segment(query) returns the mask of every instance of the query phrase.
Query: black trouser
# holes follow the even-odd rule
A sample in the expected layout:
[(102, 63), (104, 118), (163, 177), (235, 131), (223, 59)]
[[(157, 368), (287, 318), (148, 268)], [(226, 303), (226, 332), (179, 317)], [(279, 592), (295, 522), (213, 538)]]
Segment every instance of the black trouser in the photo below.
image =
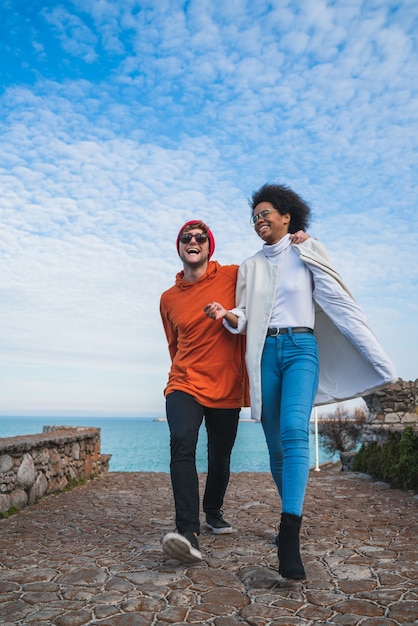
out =
[(237, 431), (240, 408), (228, 409), (203, 407), (190, 395), (181, 391), (175, 391), (167, 396), (166, 401), (167, 420), (170, 428), (170, 447), (171, 457), (170, 468), (176, 515), (176, 526), (179, 533), (187, 531), (200, 532), (199, 509), (199, 487), (196, 466), (196, 448), (199, 430), (204, 417), (207, 432), (208, 448), (208, 470), (202, 509), (206, 512), (215, 512), (222, 508), (224, 496), (228, 485), (230, 474), (230, 458)]

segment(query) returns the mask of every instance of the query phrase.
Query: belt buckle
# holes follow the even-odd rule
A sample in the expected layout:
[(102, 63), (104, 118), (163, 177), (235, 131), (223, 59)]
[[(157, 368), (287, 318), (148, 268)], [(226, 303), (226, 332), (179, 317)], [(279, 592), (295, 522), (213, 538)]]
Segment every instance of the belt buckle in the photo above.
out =
[(273, 334), (269, 336), (275, 337), (279, 335), (280, 335), (280, 329), (276, 327), (275, 331), (277, 331)]

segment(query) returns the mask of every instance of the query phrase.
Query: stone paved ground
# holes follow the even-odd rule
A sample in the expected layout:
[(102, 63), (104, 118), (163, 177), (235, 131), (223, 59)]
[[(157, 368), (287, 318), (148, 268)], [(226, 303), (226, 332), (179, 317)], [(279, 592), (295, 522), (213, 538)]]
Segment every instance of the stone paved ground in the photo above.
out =
[(302, 553), (308, 577), (305, 583), (291, 583), (279, 577), (274, 541), (279, 515), (278, 500), (270, 474), (233, 473), (225, 504), (225, 516), (236, 528), (234, 535), (214, 536), (204, 528), (199, 542), (205, 559), (201, 563), (187, 566), (163, 559), (160, 546), (162, 534), (173, 529), (173, 509), (169, 475), (161, 473), (113, 473), (68, 492), (46, 498), (15, 516), (0, 522), (0, 623), (6, 626), (32, 625), (37, 626), (159, 626), (195, 624), (225, 626), (329, 625), (333, 624), (379, 626), (418, 624), (418, 499), (411, 494), (392, 489), (363, 475), (343, 472), (334, 467), (311, 473), (306, 501), (302, 540)]

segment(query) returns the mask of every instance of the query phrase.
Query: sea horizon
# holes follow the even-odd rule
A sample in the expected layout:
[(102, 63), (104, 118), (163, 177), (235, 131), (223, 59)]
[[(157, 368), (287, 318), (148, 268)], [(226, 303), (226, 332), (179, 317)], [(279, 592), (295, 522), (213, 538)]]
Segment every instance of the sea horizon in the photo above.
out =
[[(5, 438), (42, 433), (44, 426), (75, 426), (100, 428), (101, 454), (111, 454), (109, 467), (110, 471), (125, 471), (129, 472), (144, 471), (169, 472), (169, 430), (166, 418), (162, 416), (149, 417), (119, 417), (47, 416), (0, 416), (0, 438)], [(231, 471), (270, 472), (268, 452), (261, 423), (244, 417), (240, 419), (236, 441), (231, 456)], [(310, 468), (332, 461), (338, 460), (338, 454), (331, 456), (324, 451), (318, 442), (318, 459), (313, 424), (311, 420), (310, 435)], [(206, 430), (203, 423), (199, 433), (196, 455), (196, 464), (198, 472), (205, 472), (207, 468), (207, 441)]]

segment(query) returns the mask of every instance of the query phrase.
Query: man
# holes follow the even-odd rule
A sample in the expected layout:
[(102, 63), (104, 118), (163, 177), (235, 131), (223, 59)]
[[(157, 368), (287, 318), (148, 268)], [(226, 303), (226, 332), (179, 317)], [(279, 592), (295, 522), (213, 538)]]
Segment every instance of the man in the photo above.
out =
[(208, 442), (208, 468), (203, 503), (207, 527), (217, 534), (232, 533), (232, 527), (223, 517), (222, 507), (230, 475), (230, 456), (235, 441), (241, 406), (249, 406), (249, 399), (245, 363), (245, 338), (241, 335), (232, 335), (225, 330), (221, 323), (215, 325), (202, 311), (208, 302), (220, 300), (229, 308), (235, 307), (235, 290), (238, 265), (224, 266), (210, 260), (216, 246), (213, 235), (208, 226), (199, 220), (188, 221), (180, 230), (177, 239), (177, 249), (184, 269), (176, 275), (175, 285), (161, 295), (160, 310), (172, 362), (167, 386), (165, 390), (167, 419), (170, 431), (170, 470), (175, 506), (176, 532), (165, 534), (162, 544), (164, 555), (185, 562), (196, 562), (202, 559), (197, 538), (200, 532), (200, 507), (198, 478), (195, 459), (198, 432), (204, 417)]

